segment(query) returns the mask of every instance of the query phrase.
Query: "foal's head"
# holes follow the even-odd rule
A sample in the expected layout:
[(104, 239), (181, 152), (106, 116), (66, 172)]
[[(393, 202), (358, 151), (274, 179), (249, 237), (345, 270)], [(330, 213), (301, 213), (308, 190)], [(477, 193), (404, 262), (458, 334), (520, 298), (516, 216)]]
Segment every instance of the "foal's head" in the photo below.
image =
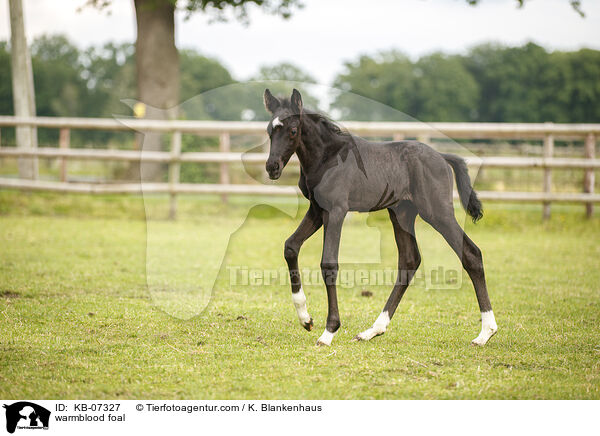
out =
[(264, 103), (267, 110), (272, 114), (272, 118), (268, 124), (267, 129), (271, 142), (270, 151), (266, 166), (270, 179), (275, 180), (279, 178), (283, 169), (295, 151), (300, 141), (301, 133), (301, 125), (303, 110), (302, 98), (298, 91), (294, 89), (290, 99), (279, 99), (272, 95), (268, 88), (264, 93)]

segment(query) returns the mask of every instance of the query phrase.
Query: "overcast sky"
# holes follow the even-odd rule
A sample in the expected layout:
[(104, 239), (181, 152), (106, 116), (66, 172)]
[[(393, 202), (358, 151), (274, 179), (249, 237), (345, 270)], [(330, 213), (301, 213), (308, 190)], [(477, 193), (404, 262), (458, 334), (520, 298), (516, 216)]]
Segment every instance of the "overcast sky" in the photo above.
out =
[[(179, 48), (194, 48), (223, 62), (237, 79), (246, 79), (253, 75), (261, 65), (287, 61), (297, 64), (323, 84), (330, 84), (335, 74), (341, 70), (344, 62), (356, 59), (359, 54), (372, 54), (382, 50), (397, 49), (415, 58), (439, 50), (451, 53), (460, 53), (481, 42), (494, 41), (512, 45), (533, 41), (550, 49), (576, 49), (582, 47), (600, 48), (600, 0), (582, 0), (586, 18), (582, 18), (571, 9), (567, 0), (530, 0), (523, 9), (516, 9), (516, 0), (482, 0), (479, 6), (471, 7), (463, 0), (304, 0), (305, 7), (286, 20), (254, 10), (250, 13), (250, 24), (246, 27), (234, 21), (209, 24), (206, 16), (198, 13), (186, 21), (183, 14), (178, 14), (176, 41)], [(110, 16), (88, 7), (81, 12), (76, 12), (87, 0), (24, 0), (28, 41), (39, 35), (63, 33), (81, 47), (112, 41), (119, 42), (134, 41), (136, 32), (132, 0), (113, 0)], [(8, 0), (0, 0), (0, 40), (9, 39)]]

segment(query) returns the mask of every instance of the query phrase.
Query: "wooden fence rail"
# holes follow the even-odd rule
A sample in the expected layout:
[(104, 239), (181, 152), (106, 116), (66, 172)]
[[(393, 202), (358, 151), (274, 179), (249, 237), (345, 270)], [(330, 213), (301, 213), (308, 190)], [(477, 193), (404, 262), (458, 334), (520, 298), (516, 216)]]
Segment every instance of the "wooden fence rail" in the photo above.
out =
[[(169, 152), (114, 150), (90, 149), (64, 149), (48, 147), (42, 147), (35, 149), (23, 149), (11, 147), (0, 147), (0, 157), (10, 157), (14, 158), (23, 157), (60, 158), (78, 160), (138, 161), (167, 163), (171, 162), (190, 163), (244, 163), (265, 164), (268, 153), (213, 152), (185, 152), (175, 156)], [(474, 167), (480, 166), (484, 167), (507, 168), (563, 168), (600, 169), (600, 159), (568, 158), (522, 157), (472, 157), (466, 156), (465, 160), (469, 166)], [(298, 165), (298, 160), (294, 155), (290, 160), (290, 164)]]
[[(398, 134), (410, 137), (426, 136), (430, 138), (491, 139), (506, 138), (510, 139), (529, 138), (541, 139), (548, 134), (552, 134), (557, 138), (585, 137), (589, 134), (600, 135), (600, 124), (514, 123), (472, 123), (438, 122), (430, 123), (408, 122), (369, 122), (345, 121), (342, 127), (357, 134), (367, 136), (391, 136)], [(236, 134), (264, 134), (266, 130), (265, 122), (210, 121), (158, 120), (129, 118), (113, 119), (96, 118), (24, 117), (0, 116), (0, 127), (35, 126), (44, 128), (119, 131), (179, 132), (208, 136), (217, 136), (223, 133)]]
[[(230, 122), (133, 119), (53, 118), (44, 117), (26, 118), (0, 116), (0, 128), (27, 126), (59, 129), (59, 148), (42, 147), (38, 148), (0, 147), (0, 158), (51, 158), (60, 160), (60, 182), (0, 178), (0, 187), (27, 190), (38, 190), (62, 192), (97, 193), (168, 193), (170, 198), (170, 216), (175, 219), (177, 208), (177, 194), (219, 194), (225, 201), (228, 195), (296, 195), (298, 191), (296, 187), (267, 185), (231, 185), (230, 166), (234, 163), (246, 163), (265, 164), (267, 153), (247, 153), (231, 152), (231, 135), (265, 135), (265, 122)], [(543, 141), (543, 157), (466, 157), (468, 166), (487, 168), (541, 168), (544, 172), (542, 192), (504, 192), (482, 191), (479, 196), (485, 201), (543, 202), (544, 219), (550, 217), (550, 204), (554, 202), (568, 202), (585, 203), (587, 216), (593, 214), (593, 203), (600, 202), (600, 195), (594, 193), (594, 171), (600, 168), (600, 159), (595, 159), (596, 138), (600, 135), (600, 124), (556, 124), (460, 123), (376, 122), (345, 122), (344, 127), (356, 134), (373, 137), (391, 137), (395, 139), (416, 138), (425, 142), (433, 138), (472, 139), (534, 139)], [(108, 183), (100, 184), (67, 182), (67, 160), (88, 160), (168, 163), (169, 183)], [(74, 129), (120, 131), (160, 132), (172, 134), (170, 152), (93, 149), (70, 149), (70, 131)], [(181, 163), (218, 163), (220, 170), (219, 184), (192, 184), (180, 183)], [(552, 193), (552, 172), (555, 168), (584, 170), (583, 193)], [(181, 152), (182, 134), (219, 136), (219, 152)], [(584, 144), (584, 156), (580, 158), (554, 158), (554, 142), (558, 140), (581, 140)], [(298, 166), (297, 158), (293, 158), (290, 163)]]

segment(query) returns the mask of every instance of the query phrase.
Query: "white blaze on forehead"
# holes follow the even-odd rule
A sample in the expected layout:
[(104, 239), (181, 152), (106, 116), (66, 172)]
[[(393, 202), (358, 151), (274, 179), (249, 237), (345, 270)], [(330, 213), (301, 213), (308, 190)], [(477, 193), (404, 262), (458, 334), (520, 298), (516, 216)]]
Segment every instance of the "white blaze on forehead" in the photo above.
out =
[(278, 126), (283, 126), (283, 124), (280, 120), (279, 117), (275, 117), (272, 121), (272, 127), (274, 128)]

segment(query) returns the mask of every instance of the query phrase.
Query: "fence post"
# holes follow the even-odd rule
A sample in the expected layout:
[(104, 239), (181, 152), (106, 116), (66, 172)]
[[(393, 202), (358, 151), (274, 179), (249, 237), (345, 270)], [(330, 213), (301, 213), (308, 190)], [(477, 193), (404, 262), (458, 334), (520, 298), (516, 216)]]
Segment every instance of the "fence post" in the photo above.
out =
[[(66, 128), (62, 128), (59, 132), (59, 149), (69, 149), (70, 145), (70, 129)], [(60, 182), (67, 182), (67, 159), (63, 157), (60, 160)]]
[[(25, 117), (36, 117), (35, 95), (31, 58), (25, 31), (23, 4), (23, 0), (8, 0), (11, 34), (11, 48), (12, 87), (14, 115)], [(33, 149), (38, 148), (37, 131), (36, 126), (19, 126), (14, 129), (17, 147)], [(39, 175), (38, 161), (37, 157), (18, 158), (19, 178), (37, 180)]]
[(174, 220), (177, 216), (177, 194), (175, 191), (180, 180), (180, 163), (182, 139), (182, 134), (178, 131), (174, 131), (172, 135), (171, 148), (171, 160), (169, 163), (169, 197), (170, 195), (169, 219)]
[[(584, 185), (583, 187), (584, 193), (592, 194), (594, 191), (595, 180), (595, 176), (594, 169), (590, 168), (586, 168), (584, 176)], [(596, 142), (594, 134), (590, 133), (586, 136), (585, 143), (585, 157), (591, 159), (595, 159), (595, 150)], [(591, 218), (593, 214), (593, 203), (589, 202), (586, 205), (586, 217)]]
[[(551, 134), (547, 134), (544, 138), (543, 151), (543, 155), (544, 159), (551, 159), (553, 155), (554, 147), (554, 136)], [(547, 167), (544, 170), (543, 189), (545, 193), (549, 194), (552, 190), (552, 170)], [(543, 203), (543, 220), (549, 220), (551, 213), (551, 204), (548, 200)]]
[[(220, 162), (220, 184), (225, 185), (230, 184), (229, 164), (225, 162)], [(219, 148), (220, 152), (230, 152), (230, 135), (227, 131), (223, 133), (221, 133), (219, 140)], [(223, 194), (221, 197), (223, 202), (227, 203), (228, 199), (227, 194)]]

